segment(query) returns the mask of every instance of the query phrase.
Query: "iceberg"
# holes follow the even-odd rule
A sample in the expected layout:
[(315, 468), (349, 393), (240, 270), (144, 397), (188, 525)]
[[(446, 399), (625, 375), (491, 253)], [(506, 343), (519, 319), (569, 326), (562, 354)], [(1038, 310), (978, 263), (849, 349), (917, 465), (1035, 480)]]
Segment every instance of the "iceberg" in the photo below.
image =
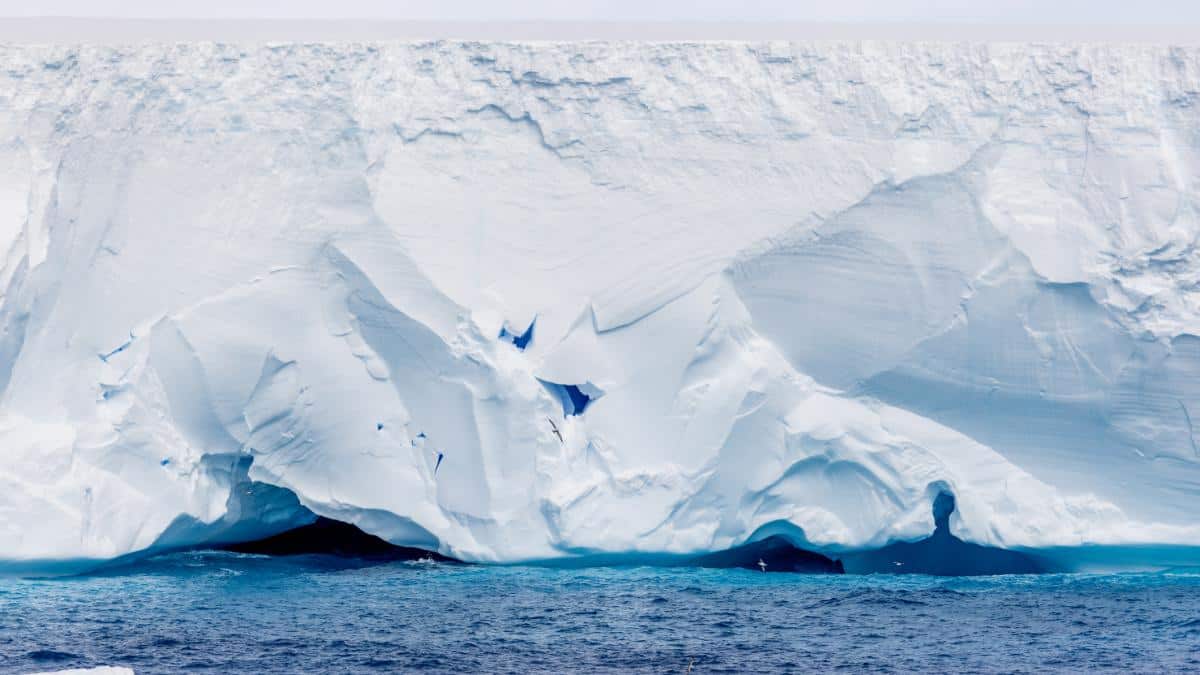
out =
[(1200, 452), (1193, 418), (1200, 417), (1200, 50), (1159, 46), (883, 42), (511, 43), (431, 41), (405, 43), (0, 45), (0, 515), (0, 569), (75, 568), (171, 549), (249, 543), (321, 521), (345, 522), (388, 542), (474, 562), (545, 561), (619, 555), (709, 555), (769, 540), (835, 559), (931, 537), (1051, 557), (1066, 567), (1200, 558)]

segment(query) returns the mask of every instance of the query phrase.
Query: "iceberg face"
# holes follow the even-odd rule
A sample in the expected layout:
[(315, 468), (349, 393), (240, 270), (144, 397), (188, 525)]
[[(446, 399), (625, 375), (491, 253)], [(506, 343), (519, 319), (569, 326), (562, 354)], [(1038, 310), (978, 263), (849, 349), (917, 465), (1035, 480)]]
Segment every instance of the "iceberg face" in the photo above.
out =
[(167, 548), (247, 542), (330, 518), (390, 541), (472, 561), (518, 561), (598, 554), (706, 554), (774, 538), (832, 557), (929, 537), (939, 494), (956, 504), (939, 535), (984, 547), (1056, 551), (1199, 546), (1200, 268), (1197, 191), (1200, 172), (1200, 51), (1162, 47), (893, 44), (502, 44), (434, 42), (378, 45), (0, 46), (0, 541), (0, 566), (102, 560)]

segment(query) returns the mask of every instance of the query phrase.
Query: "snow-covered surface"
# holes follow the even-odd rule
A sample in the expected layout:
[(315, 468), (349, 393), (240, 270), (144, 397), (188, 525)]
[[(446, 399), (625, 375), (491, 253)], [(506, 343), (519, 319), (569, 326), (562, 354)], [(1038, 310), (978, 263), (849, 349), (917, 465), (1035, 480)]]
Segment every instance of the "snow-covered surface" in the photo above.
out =
[[(189, 19), (171, 18), (173, 4), (165, 3), (145, 8), (160, 18), (123, 18), (96, 12), (85, 18), (53, 14), (41, 3), (37, 17), (2, 16), (9, 7), (0, 6), (0, 41), (11, 43), (62, 43), (119, 44), (208, 41), (260, 44), (264, 42), (330, 42), (458, 40), (463, 41), (655, 41), (659, 42), (784, 40), (791, 41), (919, 41), (1135, 43), (1166, 45), (1200, 45), (1197, 24), (1200, 11), (1180, 4), (1166, 9), (1144, 5), (1127, 10), (1135, 20), (1092, 12), (1087, 18), (1070, 9), (1068, 21), (1053, 21), (1043, 7), (1032, 8), (1037, 18), (1023, 22), (1015, 15), (976, 20), (963, 16), (956, 21), (921, 19), (922, 12), (906, 13), (892, 21), (837, 20), (831, 16), (822, 18), (802, 9), (805, 21), (780, 20), (777, 6), (768, 22), (744, 14), (737, 21), (702, 17), (703, 7), (687, 7), (687, 20), (677, 16), (662, 20), (501, 20), (497, 15), (485, 21), (446, 18), (442, 20), (362, 19), (347, 18), (344, 5), (329, 6), (339, 16), (300, 18), (233, 18), (203, 19), (186, 10)], [(275, 7), (286, 14), (292, 5)], [(413, 8), (394, 6), (401, 14)]]
[(1200, 415), (1200, 269), (1196, 193), (1200, 162), (1200, 51), (1170, 47), (860, 43), (438, 43), (0, 47), (0, 559), (12, 564), (107, 559), (153, 549), (261, 537), (327, 515), (397, 542), (478, 561), (513, 561), (602, 552), (716, 551), (775, 532), (826, 553), (866, 548), (930, 533), (932, 497), (946, 489), (958, 498), (951, 529), (967, 541), (1010, 547), (1199, 543), (1200, 448), (1192, 420)]

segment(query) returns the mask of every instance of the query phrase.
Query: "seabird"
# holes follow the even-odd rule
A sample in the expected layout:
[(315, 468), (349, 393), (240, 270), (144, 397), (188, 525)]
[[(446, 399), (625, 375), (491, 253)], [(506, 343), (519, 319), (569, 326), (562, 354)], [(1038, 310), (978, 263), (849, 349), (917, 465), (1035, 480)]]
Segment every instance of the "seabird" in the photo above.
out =
[(767, 568), (767, 564), (760, 558), (756, 564), (760, 569), (763, 572), (765, 572)]
[(551, 418), (546, 418), (550, 424), (552, 428), (553, 433), (559, 438), (560, 444), (564, 444), (563, 438), (560, 432), (554, 422)]

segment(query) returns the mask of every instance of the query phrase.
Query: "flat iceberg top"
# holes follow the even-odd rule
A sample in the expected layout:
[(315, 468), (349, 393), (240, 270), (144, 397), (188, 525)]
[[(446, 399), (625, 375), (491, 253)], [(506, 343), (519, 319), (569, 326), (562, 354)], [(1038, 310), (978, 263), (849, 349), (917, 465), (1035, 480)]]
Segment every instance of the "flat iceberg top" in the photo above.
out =
[(952, 533), (970, 542), (1010, 548), (1199, 544), (1200, 452), (1192, 419), (1200, 414), (1200, 269), (1196, 192), (1200, 166), (1200, 51), (1180, 47), (865, 43), (503, 43), (443, 41), (412, 44), (0, 46), (0, 510), (0, 563), (95, 561), (161, 549), (252, 540), (329, 517), (394, 542), (476, 561), (514, 561), (602, 553), (699, 553), (775, 535), (830, 555), (919, 539), (934, 531), (933, 500), (953, 493)]
[(497, 20), (482, 21), (327, 18), (278, 18), (204, 19), (68, 17), (0, 17), (0, 41), (11, 43), (128, 43), (204, 41), (249, 43), (284, 42), (428, 41), (432, 40), (545, 42), (616, 41), (694, 42), (699, 41), (845, 41), (964, 42), (1133, 43), (1167, 45), (1196, 45), (1200, 40), (1195, 27), (1200, 13), (1173, 6), (1167, 21), (1142, 6), (1133, 22), (1118, 16), (1071, 17), (1069, 22), (1054, 23), (1043, 11), (1034, 22), (1022, 22), (1015, 16), (1010, 21), (924, 21), (912, 16), (900, 21), (873, 21), (822, 19), (801, 21), (747, 18), (739, 20), (649, 20), (645, 21)]

